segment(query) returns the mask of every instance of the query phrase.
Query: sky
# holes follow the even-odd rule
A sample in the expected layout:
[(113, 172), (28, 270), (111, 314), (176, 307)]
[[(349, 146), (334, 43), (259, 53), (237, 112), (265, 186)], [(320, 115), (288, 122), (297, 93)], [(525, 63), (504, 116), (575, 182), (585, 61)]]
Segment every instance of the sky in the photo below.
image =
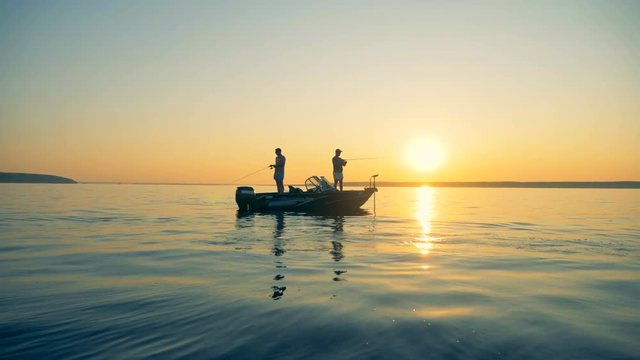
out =
[(374, 158), (350, 161), (345, 168), (345, 181), (365, 181), (374, 173), (383, 181), (591, 181), (640, 180), (640, 1), (348, 1), (66, 1), (0, 1), (0, 171), (49, 173), (85, 181), (132, 182), (227, 183), (257, 171), (239, 183), (271, 184), (273, 176), (266, 166), (274, 162), (274, 149), (279, 146), (287, 158), (285, 183), (301, 183), (310, 175), (331, 175), (334, 150), (340, 148), (345, 159)]

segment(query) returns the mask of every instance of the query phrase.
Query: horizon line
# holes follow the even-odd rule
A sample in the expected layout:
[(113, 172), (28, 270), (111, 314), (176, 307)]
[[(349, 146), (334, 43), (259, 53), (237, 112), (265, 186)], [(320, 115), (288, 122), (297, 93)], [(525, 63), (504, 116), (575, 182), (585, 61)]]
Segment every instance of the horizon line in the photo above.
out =
[[(458, 187), (513, 188), (599, 188), (640, 189), (640, 181), (634, 180), (616, 180), (614, 181), (382, 181), (376, 182), (376, 187), (418, 187), (422, 186), (439, 187)], [(223, 183), (211, 183), (205, 182), (201, 183), (181, 182), (137, 182), (115, 181), (78, 181), (79, 184), (105, 184), (128, 185), (179, 185), (222, 186), (248, 186), (245, 184)], [(369, 181), (344, 182), (344, 186), (365, 186), (369, 185)], [(270, 183), (268, 184), (256, 184), (251, 186), (275, 186)], [(303, 184), (298, 183), (288, 184), (294, 186), (303, 186)]]

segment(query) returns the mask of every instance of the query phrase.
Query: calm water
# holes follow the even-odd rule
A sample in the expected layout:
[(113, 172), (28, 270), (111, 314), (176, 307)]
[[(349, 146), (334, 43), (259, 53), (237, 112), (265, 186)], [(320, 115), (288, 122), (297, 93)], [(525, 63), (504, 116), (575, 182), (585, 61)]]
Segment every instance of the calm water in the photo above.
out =
[(289, 214), (237, 216), (231, 186), (59, 185), (0, 185), (0, 358), (224, 358), (457, 359), (628, 359), (640, 357), (640, 190), (382, 188), (377, 197), (375, 217), (371, 200), (366, 206), (372, 213), (362, 216), (328, 217)]

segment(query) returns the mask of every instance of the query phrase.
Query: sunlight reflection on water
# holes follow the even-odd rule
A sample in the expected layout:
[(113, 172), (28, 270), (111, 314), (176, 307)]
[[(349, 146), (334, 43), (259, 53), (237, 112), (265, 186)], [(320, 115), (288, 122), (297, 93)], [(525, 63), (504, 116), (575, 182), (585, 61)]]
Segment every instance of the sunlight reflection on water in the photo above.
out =
[(413, 244), (419, 249), (421, 255), (428, 255), (433, 248), (438, 239), (430, 235), (432, 231), (431, 222), (435, 216), (435, 203), (434, 205), (435, 189), (425, 186), (416, 189), (416, 197), (418, 206), (416, 214), (416, 217), (423, 231)]

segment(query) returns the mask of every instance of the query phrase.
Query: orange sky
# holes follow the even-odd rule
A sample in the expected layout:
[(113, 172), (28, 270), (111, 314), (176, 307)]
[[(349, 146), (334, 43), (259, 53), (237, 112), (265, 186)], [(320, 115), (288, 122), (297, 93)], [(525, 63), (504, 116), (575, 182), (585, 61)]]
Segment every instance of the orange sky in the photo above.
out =
[[(334, 148), (344, 149), (343, 158), (380, 157), (374, 160), (351, 161), (345, 169), (345, 181), (365, 180), (376, 172), (384, 181), (579, 181), (640, 180), (640, 35), (639, 3), (590, 1), (498, 3), (340, 1), (323, 3), (238, 1), (208, 3), (184, 2), (159, 5), (155, 2), (59, 2), (49, 3), (0, 3), (0, 171), (50, 173), (87, 181), (227, 183), (272, 163), (276, 146), (288, 157), (285, 183), (299, 183), (312, 174), (329, 176)], [(409, 142), (425, 137), (440, 145), (445, 156), (440, 167), (420, 173), (404, 159)], [(246, 183), (271, 183), (269, 170), (246, 179)]]

